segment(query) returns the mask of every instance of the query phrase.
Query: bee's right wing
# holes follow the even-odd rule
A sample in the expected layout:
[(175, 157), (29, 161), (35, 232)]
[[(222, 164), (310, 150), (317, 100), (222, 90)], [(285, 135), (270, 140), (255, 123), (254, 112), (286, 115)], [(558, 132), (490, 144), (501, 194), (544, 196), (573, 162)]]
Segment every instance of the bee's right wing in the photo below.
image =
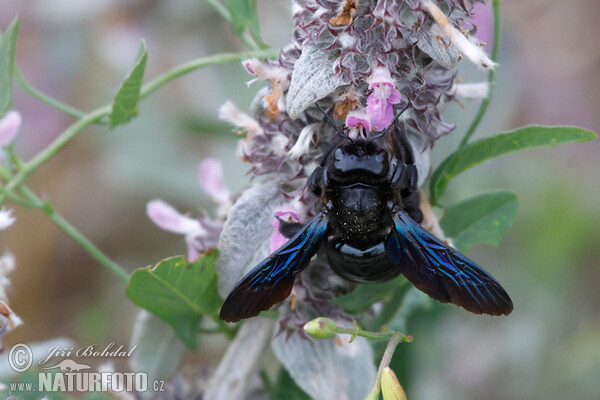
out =
[(488, 273), (467, 257), (440, 240), (426, 230), (403, 211), (395, 210), (393, 217), (394, 227), (386, 243), (386, 250), (389, 256), (398, 263), (403, 275), (419, 289), (438, 301), (452, 303), (476, 314), (507, 315), (514, 309), (511, 299), (499, 283)]
[(322, 212), (316, 216), (280, 248), (270, 255), (246, 275), (229, 294), (221, 309), (219, 318), (225, 321), (234, 322), (254, 316), (287, 298), (291, 292), (296, 274), (307, 266), (311, 258), (315, 254), (326, 237), (328, 218), (326, 214)]

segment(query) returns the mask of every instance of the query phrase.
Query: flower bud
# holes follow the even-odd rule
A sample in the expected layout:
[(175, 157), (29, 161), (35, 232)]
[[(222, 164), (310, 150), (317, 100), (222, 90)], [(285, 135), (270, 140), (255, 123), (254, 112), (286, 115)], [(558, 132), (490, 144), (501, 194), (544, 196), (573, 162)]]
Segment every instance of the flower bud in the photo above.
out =
[(381, 381), (381, 385), (383, 397), (384, 400), (406, 400), (407, 398), (405, 393), (395, 374), (391, 368), (387, 367), (383, 370)]
[(330, 319), (322, 317), (320, 317), (307, 322), (304, 326), (304, 331), (311, 336), (318, 339), (327, 338), (333, 337), (337, 331), (337, 327), (334, 321)]

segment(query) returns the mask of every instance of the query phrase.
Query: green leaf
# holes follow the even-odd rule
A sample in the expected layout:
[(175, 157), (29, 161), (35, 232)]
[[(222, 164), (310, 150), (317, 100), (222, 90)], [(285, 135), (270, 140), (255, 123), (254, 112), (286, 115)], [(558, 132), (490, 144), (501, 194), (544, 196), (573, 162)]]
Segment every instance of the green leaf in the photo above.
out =
[(196, 349), (199, 323), (203, 315), (208, 315), (215, 318), (222, 301), (217, 291), (217, 277), (214, 267), (217, 254), (215, 250), (207, 253), (197, 261), (191, 263), (181, 256), (167, 259), (160, 262), (156, 265), (136, 270), (132, 275), (127, 290), (127, 296), (137, 305), (149, 311), (173, 327), (180, 340), (191, 350)]
[(260, 25), (257, 10), (257, 0), (226, 0), (225, 5), (230, 13), (232, 26), (235, 32), (239, 35), (243, 34), (247, 27), (250, 31), (253, 38), (259, 45), (264, 46), (264, 43), (261, 38)]
[(448, 207), (441, 222), (441, 226), (447, 236), (454, 239), (456, 248), (463, 253), (476, 243), (487, 243), (497, 246), (514, 222), (518, 207), (518, 199), (515, 193), (507, 191), (498, 191), (483, 194), (470, 198)]
[(400, 276), (392, 280), (386, 282), (373, 284), (359, 284), (352, 292), (333, 299), (333, 303), (339, 306), (350, 314), (356, 315), (361, 313), (368, 309), (373, 304), (389, 297), (393, 291), (404, 283), (405, 279), (401, 276)]
[(19, 16), (17, 16), (11, 23), (6, 30), (0, 37), (0, 117), (4, 115), (10, 108), (12, 103), (12, 85), (16, 45), (20, 22)]
[(597, 137), (595, 133), (578, 127), (561, 127), (529, 126), (478, 140), (453, 153), (441, 163), (432, 176), (430, 187), (432, 203), (436, 204), (451, 179), (462, 172), (489, 159), (515, 151), (544, 146), (554, 146), (565, 143), (589, 141)]
[(145, 41), (142, 40), (140, 46), (134, 67), (125, 79), (117, 92), (110, 116), (110, 129), (118, 125), (128, 122), (133, 118), (138, 115), (138, 104), (140, 97), (140, 93), (147, 60), (147, 53)]

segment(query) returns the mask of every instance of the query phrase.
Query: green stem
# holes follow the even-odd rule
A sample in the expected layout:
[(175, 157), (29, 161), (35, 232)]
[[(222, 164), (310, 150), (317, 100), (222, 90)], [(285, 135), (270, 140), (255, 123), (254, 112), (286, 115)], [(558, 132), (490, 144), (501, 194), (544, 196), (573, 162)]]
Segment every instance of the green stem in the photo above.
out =
[[(35, 170), (50, 159), (65, 146), (86, 127), (109, 115), (112, 109), (112, 105), (107, 105), (85, 115), (74, 123), (68, 128), (45, 149), (38, 153), (34, 158), (27, 162), (24, 166), (6, 186), (6, 190), (10, 192), (17, 187)], [(181, 76), (203, 67), (211, 65), (232, 62), (239, 62), (245, 58), (254, 57), (268, 57), (278, 54), (273, 50), (260, 50), (260, 51), (241, 53), (225, 53), (203, 58), (197, 59), (181, 65), (156, 78), (147, 84), (143, 86), (140, 92), (140, 98), (144, 98), (165, 84)]]
[(20, 205), (27, 208), (35, 208), (35, 204), (29, 202), (18, 195), (12, 191), (8, 191), (3, 185), (0, 185), (0, 204), (3, 204), (6, 200), (8, 198)]
[(412, 336), (403, 334), (395, 331), (385, 331), (377, 332), (367, 331), (357, 327), (353, 328), (346, 328), (337, 326), (336, 333), (345, 334), (350, 334), (354, 336), (359, 336), (371, 339), (379, 339), (377, 340), (386, 339), (391, 339), (396, 336), (400, 338), (402, 342), (406, 342), (409, 343), (413, 340)]
[(90, 113), (78, 120), (68, 128), (60, 135), (46, 148), (39, 153), (32, 159), (25, 163), (24, 167), (14, 176), (6, 186), (6, 191), (11, 191), (17, 187), (35, 170), (50, 159), (63, 148), (79, 133), (86, 127), (101, 118), (109, 114), (111, 109), (110, 106), (105, 106)]
[(55, 224), (91, 255), (95, 259), (114, 273), (126, 283), (129, 283), (129, 273), (113, 261), (107, 256), (80, 232), (54, 210), (50, 203), (45, 202), (41, 199), (27, 187), (24, 185), (20, 185), (19, 189), (31, 203), (37, 204), (42, 211), (46, 214), (51, 221)]
[[(156, 78), (142, 87), (140, 94), (140, 98), (144, 98), (166, 83), (176, 78), (203, 67), (216, 64), (223, 63), (238, 62), (246, 58), (259, 57), (274, 57), (278, 55), (278, 50), (266, 49), (261, 49), (255, 51), (240, 53), (225, 53), (207, 57), (200, 58), (181, 65)], [(22, 88), (33, 97), (74, 118), (81, 119), (88, 117), (88, 115), (104, 109), (109, 106), (103, 107), (88, 114), (51, 97), (43, 93), (36, 89), (27, 82), (19, 70), (15, 67), (15, 75)], [(109, 114), (110, 108), (108, 112), (95, 120), (94, 123), (106, 124), (107, 123), (103, 118)], [(258, 44), (248, 46), (252, 48), (258, 48)]]
[[(232, 18), (231, 14), (227, 8), (227, 7), (217, 0), (205, 0), (220, 16), (231, 24), (232, 22)], [(257, 44), (253, 37), (246, 32), (238, 36), (246, 46), (253, 50), (260, 50), (261, 46)]]
[[(496, 81), (496, 74), (495, 69), (490, 69), (488, 76), (489, 91), (487, 97), (483, 100), (475, 117), (468, 129), (459, 145), (459, 149), (465, 147), (471, 137), (476, 130), (486, 112), (495, 89)], [(493, 48), (491, 58), (494, 62), (497, 62), (498, 58), (500, 39), (500, 0), (492, 0), (494, 19), (494, 31)]]
[(404, 341), (401, 334), (395, 333), (391, 338), (386, 348), (378, 369), (377, 375), (371, 390), (365, 399), (366, 400), (378, 400), (381, 387), (381, 380), (382, 374), (384, 369), (389, 366), (395, 350), (398, 344), (402, 341)]
[(50, 97), (34, 88), (27, 82), (22, 74), (18, 68), (14, 68), (14, 74), (21, 87), (28, 93), (33, 97), (70, 116), (77, 119), (83, 118), (86, 114), (82, 111), (68, 105)]
[[(16, 203), (24, 207), (29, 208), (36, 208), (38, 204), (31, 203), (25, 199), (18, 195), (13, 191), (8, 191), (4, 185), (0, 185), (0, 204), (3, 204), (8, 197)], [(11, 178), (11, 174), (4, 167), (0, 166), (0, 177), (8, 182)]]
[(140, 97), (143, 98), (147, 96), (166, 83), (176, 78), (203, 67), (211, 65), (224, 63), (239, 62), (245, 59), (254, 57), (261, 58), (265, 57), (267, 58), (277, 56), (278, 50), (268, 49), (266, 50), (262, 50), (240, 53), (224, 53), (198, 59), (188, 62), (172, 69), (154, 79), (150, 82), (143, 86), (140, 93)]
[(232, 21), (232, 17), (228, 9), (221, 3), (217, 0), (206, 0), (207, 3), (222, 17), (227, 21), (231, 23)]
[[(49, 218), (54, 223), (98, 261), (126, 282), (129, 280), (129, 274), (121, 267), (109, 258), (81, 233), (52, 208), (50, 204), (43, 201), (23, 184), (28, 176), (62, 149), (86, 127), (97, 122), (110, 114), (113, 104), (109, 104), (82, 116), (56, 138), (50, 145), (35, 156), (29, 161), (21, 165), (19, 172), (13, 177), (6, 171), (4, 178), (10, 181), (4, 186), (0, 185), (0, 206), (9, 198), (28, 208), (40, 208)], [(205, 66), (221, 63), (238, 61), (250, 57), (269, 57), (277, 54), (272, 50), (263, 50), (254, 52), (234, 54), (229, 53), (198, 59), (182, 65), (160, 76), (142, 87), (140, 94), (141, 98), (145, 97), (163, 85), (178, 77)], [(57, 101), (32, 88), (21, 76), (20, 82), (31, 95), (70, 115), (79, 117), (80, 111)], [(215, 319), (220, 328), (230, 336), (234, 334), (232, 330), (215, 316)], [(25, 195), (25, 200), (14, 193), (15, 188), (19, 190)], [(17, 71), (17, 80), (20, 75)]]

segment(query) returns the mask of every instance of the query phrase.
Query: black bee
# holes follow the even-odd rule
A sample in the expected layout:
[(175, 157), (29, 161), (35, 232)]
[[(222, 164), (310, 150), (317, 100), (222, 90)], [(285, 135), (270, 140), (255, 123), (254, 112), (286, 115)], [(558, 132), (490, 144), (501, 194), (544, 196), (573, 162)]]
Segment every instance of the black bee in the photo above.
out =
[[(254, 316), (287, 298), (293, 287), (295, 276), (305, 268), (321, 246), (325, 246), (329, 264), (335, 273), (348, 280), (360, 282), (381, 282), (402, 274), (419, 289), (438, 301), (452, 303), (476, 314), (507, 315), (512, 311), (513, 305), (507, 293), (495, 279), (475, 263), (434, 236), (421, 226), (423, 215), (419, 209), (418, 176), (412, 149), (404, 133), (395, 121), (389, 135), (392, 150), (390, 154), (371, 140), (352, 139), (346, 136), (328, 152), (310, 177), (309, 189), (321, 198), (322, 208), (312, 220), (302, 227), (281, 247), (265, 259), (244, 277), (229, 294), (220, 312), (220, 319), (233, 322)], [(284, 231), (294, 227), (284, 225)]]

